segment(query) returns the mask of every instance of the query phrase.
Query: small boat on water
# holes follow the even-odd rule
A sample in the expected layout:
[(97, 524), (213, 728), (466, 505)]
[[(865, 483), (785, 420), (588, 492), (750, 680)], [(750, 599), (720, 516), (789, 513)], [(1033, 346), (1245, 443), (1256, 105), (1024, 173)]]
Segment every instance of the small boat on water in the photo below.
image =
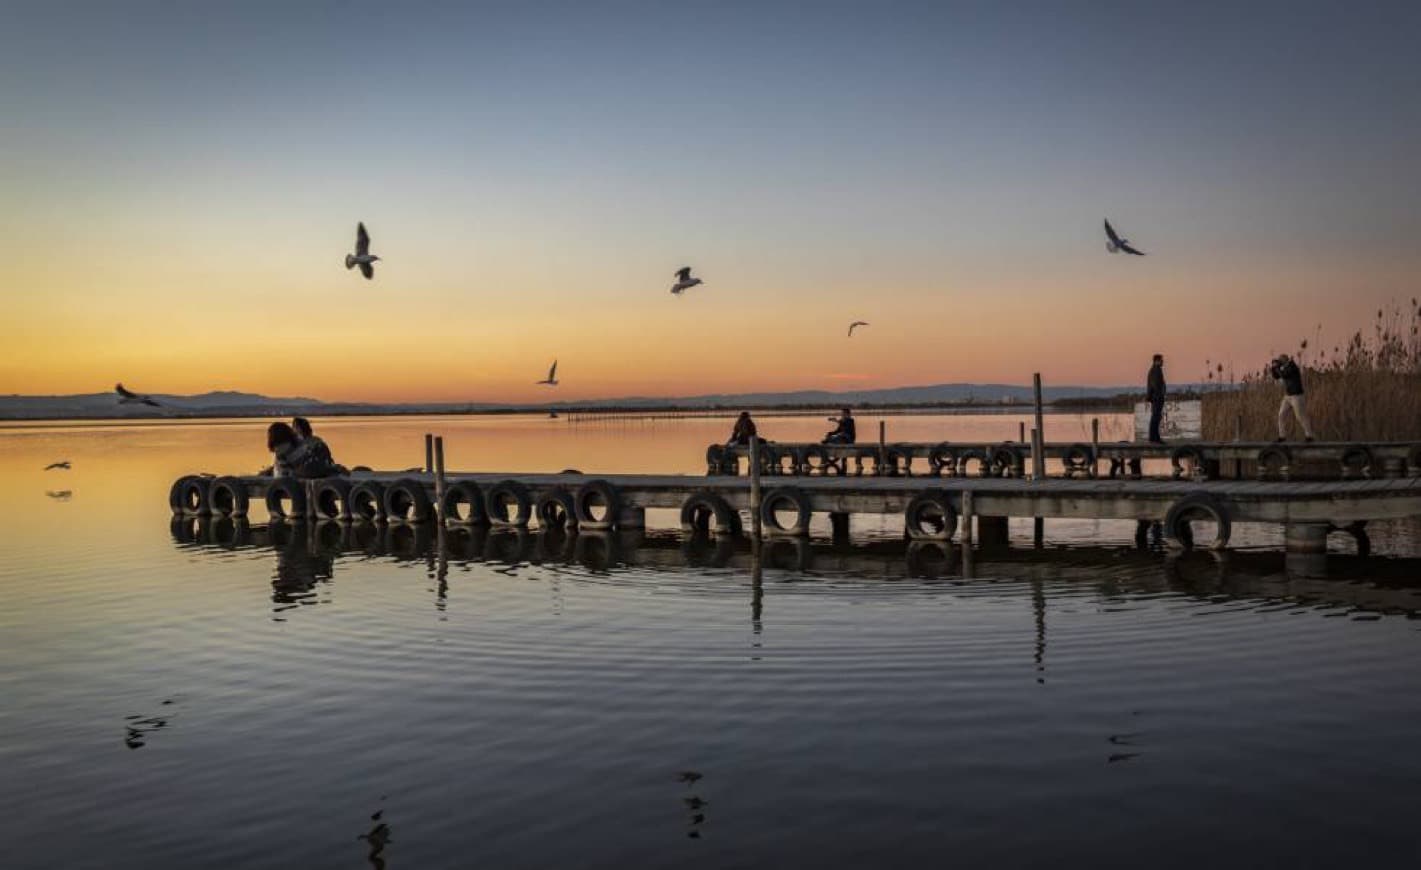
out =
[(550, 410), (548, 417), (555, 419), (559, 416), (555, 410)]

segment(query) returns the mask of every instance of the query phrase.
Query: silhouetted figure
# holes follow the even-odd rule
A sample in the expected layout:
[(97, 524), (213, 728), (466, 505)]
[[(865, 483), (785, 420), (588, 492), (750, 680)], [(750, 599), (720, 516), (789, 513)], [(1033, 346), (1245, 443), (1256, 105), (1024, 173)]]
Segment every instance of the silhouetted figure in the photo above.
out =
[(856, 440), (856, 425), (849, 408), (843, 408), (839, 417), (835, 418), (828, 418), (830, 422), (836, 423), (837, 427), (825, 436), (822, 443), (827, 444), (854, 444)]
[(1147, 376), (1147, 399), (1150, 404), (1150, 415), (1148, 439), (1150, 443), (1163, 444), (1160, 432), (1160, 427), (1166, 396), (1167, 386), (1165, 376), (1163, 371), (1164, 359), (1161, 354), (1155, 354)]
[(728, 444), (730, 446), (749, 446), (751, 438), (757, 437), (757, 428), (748, 411), (741, 411), (735, 423)]
[(1313, 441), (1314, 435), (1306, 410), (1301, 371), (1296, 362), (1286, 354), (1281, 354), (1271, 364), (1269, 370), (1271, 376), (1282, 383), (1284, 387), (1284, 394), (1278, 413), (1278, 442), (1284, 441), (1287, 436), (1288, 417), (1290, 412), (1303, 430), (1306, 441)]
[[(292, 426), (278, 421), (268, 426), (267, 445), (273, 456), (273, 464), (269, 472), (276, 477), (286, 476), (307, 479), (326, 477), (341, 473), (345, 470), (336, 465), (331, 458), (329, 450), (319, 438), (302, 439)], [(310, 432), (310, 424), (302, 418), (297, 418), (304, 427), (305, 431)]]

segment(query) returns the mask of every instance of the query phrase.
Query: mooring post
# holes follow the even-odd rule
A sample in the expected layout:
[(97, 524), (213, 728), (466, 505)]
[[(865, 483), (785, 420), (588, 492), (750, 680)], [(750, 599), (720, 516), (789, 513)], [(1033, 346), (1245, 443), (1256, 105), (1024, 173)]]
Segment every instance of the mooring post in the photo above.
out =
[[(433, 445), (434, 467), (434, 485), (436, 510), (442, 510), (443, 498), (445, 487), (445, 470), (443, 436), (435, 436)], [(441, 521), (443, 516), (439, 514)]]
[(1019, 421), (1019, 430), (1018, 443), (1026, 443), (1026, 425), (1025, 421)]
[(974, 510), (973, 499), (973, 491), (964, 489), (961, 496), (962, 539), (965, 547), (971, 548), (974, 540), (973, 521)]
[(879, 425), (877, 469), (877, 473), (882, 474), (886, 463), (886, 421), (880, 419)]
[(1033, 374), (1034, 402), (1034, 416), (1036, 433), (1035, 438), (1038, 446), (1033, 451), (1035, 471), (1035, 475), (1038, 479), (1044, 476), (1044, 431), (1042, 387), (1041, 376), (1039, 372)]
[(424, 434), (425, 456), (425, 471), (431, 474), (434, 470), (433, 439), (435, 437), (430, 433)]
[(1033, 517), (1033, 540), (1034, 548), (1038, 549), (1042, 549), (1044, 545), (1044, 517)]
[(758, 436), (751, 436), (749, 448), (750, 454), (749, 460), (750, 468), (750, 507), (752, 526), (752, 540), (757, 543), (761, 540), (762, 531), (761, 512), (761, 481), (760, 458), (760, 440)]
[(1099, 426), (1099, 418), (1092, 418), (1092, 464), (1090, 472), (1090, 477), (1097, 477), (1098, 475)]

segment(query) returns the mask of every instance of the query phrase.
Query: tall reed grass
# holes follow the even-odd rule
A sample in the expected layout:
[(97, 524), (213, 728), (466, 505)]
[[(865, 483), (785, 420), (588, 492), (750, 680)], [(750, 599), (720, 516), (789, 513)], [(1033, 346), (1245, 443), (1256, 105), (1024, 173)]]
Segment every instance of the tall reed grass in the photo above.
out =
[[(1322, 345), (1320, 325), (1312, 339), (1301, 340), (1299, 349), (1291, 354), (1301, 367), (1309, 415), (1319, 440), (1421, 440), (1421, 305), (1413, 297), (1409, 307), (1394, 304), (1388, 309), (1378, 309), (1371, 331), (1357, 331), (1346, 344), (1329, 349)], [(1228, 384), (1222, 383), (1223, 367), (1209, 370), (1208, 381), (1219, 385), (1217, 390), (1206, 392), (1203, 398), (1203, 437), (1208, 440), (1232, 440), (1239, 416), (1242, 420), (1242, 437), (1246, 440), (1271, 440), (1277, 436), (1277, 417), (1283, 386), (1270, 378), (1265, 368), (1235, 381), (1231, 372)], [(1294, 425), (1291, 432), (1300, 439), (1301, 433)]]

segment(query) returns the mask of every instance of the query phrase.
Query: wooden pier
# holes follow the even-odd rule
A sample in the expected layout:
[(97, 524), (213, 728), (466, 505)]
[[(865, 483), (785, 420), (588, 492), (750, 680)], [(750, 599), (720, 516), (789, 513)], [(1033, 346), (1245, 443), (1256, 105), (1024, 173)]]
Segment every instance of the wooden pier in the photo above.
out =
[[(950, 540), (960, 532), (964, 542), (1004, 540), (1009, 517), (1130, 520), (1162, 523), (1166, 540), (1182, 549), (1192, 547), (1201, 528), (1207, 537), (1198, 543), (1216, 550), (1227, 546), (1233, 522), (1284, 525), (1290, 552), (1325, 553), (1328, 531), (1337, 528), (1361, 530), (1367, 521), (1421, 516), (1421, 475), (1347, 480), (1303, 481), (1071, 477), (871, 476), (809, 474), (791, 477), (613, 474), (427, 473), (374, 473), (307, 481), (288, 478), (188, 475), (173, 483), (169, 502), (175, 514), (246, 517), (252, 503), (263, 504), (272, 519), (319, 519), (361, 523), (433, 523), (599, 530), (644, 528), (646, 509), (678, 509), (683, 530), (733, 536), (744, 533), (743, 512), (750, 511), (769, 537), (806, 537), (813, 514), (829, 514), (836, 537), (846, 532), (852, 514), (901, 514), (909, 539)], [(759, 485), (763, 490), (758, 506), (751, 505)]]

